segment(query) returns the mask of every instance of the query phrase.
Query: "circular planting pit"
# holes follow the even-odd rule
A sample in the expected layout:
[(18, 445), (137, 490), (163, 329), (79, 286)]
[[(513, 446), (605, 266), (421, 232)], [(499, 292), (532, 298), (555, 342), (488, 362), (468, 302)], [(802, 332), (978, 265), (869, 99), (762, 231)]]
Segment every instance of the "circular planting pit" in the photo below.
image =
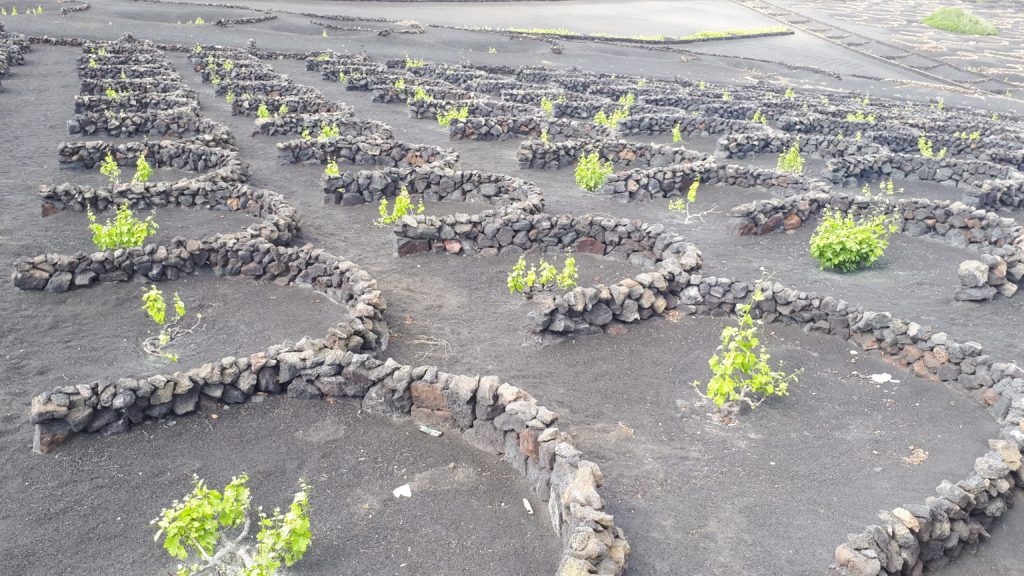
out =
[[(301, 566), (307, 574), (336, 574), (339, 569), (377, 572), (443, 573), (454, 569), (493, 574), (519, 574), (524, 568), (541, 573), (558, 562), (560, 547), (552, 535), (544, 503), (531, 493), (522, 478), (505, 463), (465, 445), (461, 439), (449, 434), (436, 438), (421, 433), (414, 424), (359, 412), (359, 405), (267, 398), (261, 403), (217, 408), (200, 416), (177, 418), (146, 424), (126, 434), (71, 443), (59, 456), (42, 462), (24, 450), (10, 455), (8, 463), (19, 468), (18, 480), (4, 488), (20, 496), (7, 500), (5, 513), (20, 510), (25, 523), (47, 523), (58, 509), (65, 520), (50, 533), (68, 546), (89, 548), (90, 554), (75, 561), (76, 570), (104, 570), (110, 554), (119, 554), (126, 571), (155, 574), (166, 568), (166, 559), (155, 553), (148, 523), (169, 503), (167, 495), (187, 492), (193, 473), (221, 486), (242, 469), (250, 473), (255, 500), (280, 506), (301, 477), (314, 485), (316, 505), (310, 514), (320, 554), (311, 554)], [(26, 562), (37, 552), (34, 538), (22, 531), (5, 533), (11, 569), (27, 574), (60, 571), (67, 566), (65, 557), (54, 556), (43, 562)], [(395, 498), (391, 491), (409, 483), (412, 498)], [(523, 508), (524, 497), (532, 502), (536, 513), (530, 517)]]

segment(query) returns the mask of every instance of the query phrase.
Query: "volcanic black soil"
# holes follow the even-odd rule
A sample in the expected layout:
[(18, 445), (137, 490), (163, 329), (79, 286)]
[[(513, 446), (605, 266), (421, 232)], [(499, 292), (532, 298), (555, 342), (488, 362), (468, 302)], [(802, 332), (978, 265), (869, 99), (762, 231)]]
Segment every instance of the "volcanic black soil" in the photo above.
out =
[[(996, 431), (995, 423), (962, 391), (924, 381), (836, 339), (773, 324), (767, 339), (775, 359), (801, 374), (787, 397), (770, 400), (729, 427), (712, 421), (690, 382), (709, 377), (707, 361), (729, 319), (670, 316), (630, 326), (624, 333), (582, 336), (541, 347), (526, 333), (528, 304), (504, 288), (512, 259), (424, 254), (397, 260), (391, 231), (372, 225), (377, 207), (324, 205), (319, 166), (279, 165), (273, 137), (251, 137), (252, 118), (232, 117), (225, 102), (188, 67), (182, 54), (168, 53), (184, 80), (199, 91), (203, 113), (233, 130), (255, 185), (280, 192), (299, 209), (305, 241), (358, 263), (377, 279), (389, 306), (390, 355), (408, 364), (432, 363), (452, 373), (494, 374), (527, 390), (562, 416), (561, 426), (605, 473), (604, 499), (633, 546), (627, 575), (821, 575), (845, 535), (873, 522), (876, 511), (922, 500), (942, 478), (960, 478)], [(0, 448), (5, 466), (0, 485), (0, 573), (32, 575), (113, 573), (134, 574), (159, 574), (171, 565), (152, 540), (148, 522), (199, 474), (217, 486), (243, 470), (250, 475), (257, 504), (284, 504), (301, 477), (313, 484), (314, 546), (296, 574), (552, 574), (560, 551), (543, 506), (506, 464), (471, 450), (450, 434), (432, 439), (406, 421), (390, 421), (360, 413), (354, 404), (275, 399), (143, 426), (119, 437), (80, 436), (51, 456), (33, 455), (26, 411), (32, 394), (69, 382), (188, 369), (221, 356), (249, 354), (281, 341), (322, 336), (344, 310), (312, 291), (202, 275), (165, 284), (204, 316), (205, 329), (181, 339), (177, 367), (141, 355), (137, 343), (153, 332), (138, 304), (143, 283), (110, 285), (58, 295), (0, 288)], [(581, 192), (570, 170), (519, 170), (514, 156), (519, 142), (452, 142), (433, 121), (407, 119), (405, 104), (372, 104), (368, 96), (322, 80), (298, 61), (273, 61), (275, 69), (354, 107), (358, 117), (388, 122), (399, 140), (454, 147), (461, 154), (461, 167), (516, 175), (539, 184), (549, 213), (591, 213), (663, 223), (702, 248), (705, 274), (751, 280), (764, 268), (785, 284), (937, 327), (959, 340), (976, 339), (1001, 360), (1024, 361), (1017, 333), (1024, 296), (981, 305), (952, 303), (957, 263), (975, 253), (929, 240), (897, 236), (879, 266), (848, 276), (819, 271), (806, 251), (811, 225), (789, 234), (739, 238), (725, 224), (730, 206), (772, 196), (767, 191), (703, 186), (696, 211), (714, 210), (689, 224), (659, 201), (625, 204)], [(805, 34), (699, 47), (728, 57), (661, 52), (601, 44), (567, 43), (564, 55), (553, 55), (545, 42), (431, 27), (424, 35), (331, 32), (326, 40), (308, 17), (288, 13), (271, 22), (225, 28), (176, 24), (195, 18), (248, 17), (253, 11), (107, 0), (94, 0), (91, 10), (61, 19), (55, 2), (44, 2), (46, 16), (3, 20), (15, 32), (111, 40), (126, 32), (161, 42), (243, 44), (251, 37), (264, 49), (360, 51), (375, 59), (409, 56), (437, 61), (572, 66), (599, 71), (736, 82), (782, 76), (798, 83), (923, 98), (930, 90), (747, 61), (763, 57), (907, 81), (922, 79), (905, 70), (858, 56)], [(73, 111), (77, 49), (36, 46), (0, 89), (0, 263), (43, 252), (92, 251), (83, 214), (40, 216), (38, 186), (68, 181), (99, 184), (98, 175), (57, 168), (56, 151)], [(383, 16), (457, 25), (566, 27), (585, 31), (685, 35), (705, 28), (769, 26), (771, 21), (732, 4), (692, 1), (684, 18), (674, 2), (615, 3), (419, 4), (287, 2), (287, 11)], [(993, 531), (993, 542), (954, 564), (944, 576), (1019, 574), (1024, 515), (1014, 510)], [(167, 208), (158, 210), (159, 239), (235, 231), (255, 220), (236, 213)], [(577, 255), (581, 280), (609, 283), (640, 271), (626, 263)], [(906, 195), (945, 199), (953, 191), (927, 182), (908, 181)], [(697, 138), (683, 144), (712, 153), (715, 138)], [(885, 372), (898, 380), (880, 386), (861, 377)], [(413, 498), (395, 500), (390, 491), (409, 482)], [(428, 205), (442, 215), (458, 208), (457, 202)], [(1015, 105), (993, 99), (984, 104), (995, 111)], [(529, 498), (538, 514), (528, 517), (520, 501)], [(634, 140), (670, 143), (670, 138), (638, 136)], [(773, 167), (772, 155), (748, 163)], [(974, 100), (949, 93), (949, 103)], [(260, 0), (253, 7), (283, 7)]]

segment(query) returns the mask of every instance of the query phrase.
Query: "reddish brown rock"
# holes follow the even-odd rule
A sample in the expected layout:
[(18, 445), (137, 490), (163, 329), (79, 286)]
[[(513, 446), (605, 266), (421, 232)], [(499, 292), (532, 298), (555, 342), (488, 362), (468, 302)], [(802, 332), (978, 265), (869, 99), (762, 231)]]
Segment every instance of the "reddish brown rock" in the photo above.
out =
[(450, 254), (458, 254), (462, 249), (462, 245), (460, 241), (453, 239), (449, 240), (446, 240), (443, 242), (446, 252)]
[(447, 411), (448, 407), (442, 391), (442, 384), (439, 382), (432, 382), (416, 381), (411, 384), (410, 389), (414, 405), (421, 408)]
[(533, 429), (528, 428), (519, 433), (519, 449), (522, 454), (527, 457), (537, 461), (538, 457), (538, 452), (539, 446), (536, 433)]
[(399, 257), (430, 251), (430, 242), (427, 240), (402, 240), (397, 248), (397, 253)]
[(605, 244), (604, 244), (593, 238), (587, 237), (588, 238), (583, 238), (576, 242), (575, 247), (575, 251), (579, 253), (583, 253), (601, 255), (605, 255)]

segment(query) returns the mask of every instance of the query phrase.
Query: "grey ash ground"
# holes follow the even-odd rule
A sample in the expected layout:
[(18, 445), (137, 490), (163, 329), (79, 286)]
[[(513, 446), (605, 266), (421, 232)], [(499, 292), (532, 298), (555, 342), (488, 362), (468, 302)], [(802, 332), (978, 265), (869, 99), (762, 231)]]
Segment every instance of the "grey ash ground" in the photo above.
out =
[[(389, 304), (390, 355), (409, 364), (429, 362), (453, 373), (501, 375), (562, 415), (562, 426), (605, 473), (604, 499), (633, 546), (627, 575), (822, 575), (838, 542), (874, 521), (876, 511), (923, 499), (941, 478), (959, 478), (998, 431), (996, 425), (964, 390), (931, 383), (831, 338), (776, 324), (769, 327), (775, 358), (805, 371), (789, 397), (767, 403), (732, 427), (712, 423), (688, 383), (709, 376), (706, 362), (727, 319), (671, 317), (633, 325), (625, 333), (584, 336), (539, 348), (527, 334), (526, 305), (503, 288), (511, 258), (394, 257), (394, 237), (371, 224), (376, 207), (323, 206), (319, 166), (279, 165), (272, 137), (250, 137), (252, 118), (238, 117), (188, 67), (182, 54), (168, 53), (184, 80), (199, 91), (202, 112), (234, 131), (242, 159), (251, 164), (252, 184), (282, 193), (300, 211), (304, 240), (356, 262), (378, 280)], [(217, 484), (244, 470), (252, 477), (257, 501), (279, 503), (301, 476), (314, 484), (314, 547), (295, 574), (533, 575), (553, 573), (560, 553), (542, 506), (504, 461), (465, 450), (454, 434), (430, 439), (410, 425), (359, 413), (355, 405), (278, 398), (137, 428), (126, 435), (80, 437), (47, 458), (30, 453), (31, 428), (25, 417), (31, 396), (66, 381), (166, 371), (137, 352), (143, 335), (136, 282), (58, 295), (20, 292), (8, 283), (0, 287), (0, 456), (0, 572), (21, 575), (158, 574), (169, 565), (150, 537), (148, 521), (198, 474)], [(114, 0), (93, 0), (90, 10), (61, 18), (56, 2), (43, 2), (47, 15), (3, 20), (11, 31), (112, 41), (126, 32), (157, 42), (243, 46), (249, 37), (268, 50), (359, 52), (377, 60), (407, 56), (451, 63), (572, 66), (594, 71), (739, 84), (753, 78), (787, 79), (798, 86), (823, 87), (924, 101), (938, 93), (912, 72), (857, 55), (806, 34), (698, 47), (686, 55), (597, 43), (570, 43), (556, 56), (545, 42), (439, 28), (417, 35), (332, 31), (326, 39), (308, 17), (283, 13), (275, 20), (226, 28), (178, 25), (177, 20), (249, 17), (254, 11)], [(956, 262), (971, 252), (931, 240), (899, 236), (877, 268), (848, 276), (820, 272), (806, 253), (809, 226), (787, 235), (739, 238), (725, 226), (728, 207), (770, 195), (752, 189), (710, 188), (700, 205), (723, 210), (685, 227), (666, 207), (667, 199), (626, 205), (580, 192), (568, 171), (519, 171), (516, 162), (517, 142), (452, 141), (433, 121), (407, 119), (405, 105), (372, 104), (368, 94), (323, 81), (299, 61), (280, 60), (274, 69), (353, 107), (358, 118), (386, 121), (402, 141), (454, 147), (464, 168), (512, 174), (540, 185), (550, 213), (590, 213), (660, 222), (699, 245), (706, 274), (749, 279), (764, 265), (788, 286), (835, 297), (943, 329), (960, 340), (976, 340), (1005, 361), (1024, 362), (1018, 334), (1024, 296), (979, 305), (951, 302)], [(35, 46), (0, 90), (0, 265), (34, 253), (91, 251), (82, 214), (39, 215), (38, 185), (97, 178), (57, 169), (56, 153), (79, 86), (74, 66), (79, 49)], [(595, 32), (680, 35), (707, 29), (771, 26), (772, 21), (732, 3), (707, 2), (573, 2), (483, 3), (288, 2), (287, 10), (474, 26), (568, 27)], [(202, 309), (210, 325), (180, 350), (183, 367), (326, 331), (333, 306), (310, 291), (198, 276), (176, 286)], [(937, 574), (1023, 575), (1024, 514), (1014, 509), (993, 531), (992, 540)], [(239, 214), (169, 208), (158, 211), (162, 238), (237, 230), (253, 221)], [(1021, 114), (1020, 103), (948, 92), (945, 101)], [(622, 276), (617, 262), (581, 270), (581, 275), (606, 281)], [(788, 63), (890, 79), (883, 82), (793, 68)], [(851, 374), (892, 373), (900, 382), (877, 386)], [(949, 189), (915, 181), (915, 191), (946, 199)], [(395, 501), (391, 489), (412, 482), (414, 498)], [(691, 141), (689, 146), (711, 154), (714, 140)], [(520, 500), (530, 497), (539, 514), (527, 517)], [(253, 8), (280, 8), (282, 3), (256, 0)], [(928, 458), (915, 462), (912, 448), (926, 449)]]

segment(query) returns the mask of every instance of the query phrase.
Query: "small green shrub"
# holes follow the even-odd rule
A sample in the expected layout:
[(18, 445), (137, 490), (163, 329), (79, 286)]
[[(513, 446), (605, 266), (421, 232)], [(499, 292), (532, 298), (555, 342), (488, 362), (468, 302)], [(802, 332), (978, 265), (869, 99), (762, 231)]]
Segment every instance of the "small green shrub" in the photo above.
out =
[(697, 192), (700, 184), (700, 179), (698, 176), (691, 184), (688, 190), (686, 197), (675, 200), (669, 202), (669, 209), (673, 211), (682, 212), (688, 211), (688, 207), (696, 201)]
[(111, 185), (116, 185), (120, 183), (120, 179), (121, 171), (120, 167), (115, 160), (109, 151), (100, 165), (100, 173), (108, 178)]
[(760, 109), (757, 109), (753, 117), (752, 121), (759, 124), (766, 125), (768, 124), (767, 116), (764, 115)]
[(402, 91), (404, 90), (406, 85), (405, 78), (403, 77), (395, 81), (393, 85), (398, 91)]
[(550, 99), (546, 96), (543, 96), (540, 102), (540, 108), (546, 113), (548, 117), (553, 117), (554, 113), (553, 106), (555, 101)]
[(325, 175), (331, 177), (336, 177), (340, 176), (340, 169), (335, 159), (329, 159), (326, 165), (325, 170)]
[(105, 96), (112, 99), (116, 101), (120, 101), (122, 94), (108, 86), (104, 91)]
[(143, 183), (148, 182), (153, 173), (153, 169), (145, 159), (145, 151), (143, 151), (138, 158), (136, 164), (136, 171), (132, 179), (132, 183)]
[(190, 327), (177, 326), (187, 313), (185, 303), (176, 291), (173, 295), (173, 307), (175, 314), (169, 325), (166, 317), (167, 309), (166, 301), (162, 291), (151, 285), (149, 289), (143, 289), (142, 306), (148, 317), (154, 321), (161, 329), (157, 336), (150, 337), (143, 341), (142, 348), (145, 353), (163, 358), (172, 362), (178, 362), (178, 355), (173, 353), (165, 352), (164, 348), (175, 339), (184, 334), (191, 333), (198, 327), (202, 319), (202, 314), (196, 314), (195, 323)]
[(543, 128), (540, 135), (541, 142), (546, 146), (550, 144), (550, 139), (549, 134), (547, 128)]
[[(905, 189), (901, 187), (897, 189), (894, 184), (894, 182), (891, 178), (887, 181), (883, 180), (878, 183), (878, 196), (892, 196), (896, 194), (902, 194)], [(865, 184), (861, 191), (861, 195), (870, 199), (876, 197), (869, 184)]]
[(226, 104), (231, 105), (234, 101), (236, 97), (233, 91), (228, 91), (225, 96)]
[(724, 101), (731, 101), (733, 98), (731, 94), (728, 90), (724, 90), (720, 98)]
[[(155, 285), (151, 285), (149, 289), (145, 291), (142, 297), (143, 309), (150, 318), (159, 326), (164, 326), (166, 322), (166, 302), (162, 292)], [(174, 293), (174, 306), (176, 314), (174, 321), (178, 320), (185, 315), (186, 311), (185, 306), (178, 293)]]
[(344, 71), (339, 71), (338, 75), (338, 79), (339, 83), (343, 84), (347, 84), (349, 79), (348, 78)]
[(747, 303), (737, 305), (737, 326), (726, 326), (721, 333), (721, 343), (708, 362), (712, 372), (712, 377), (702, 391), (700, 382), (695, 380), (692, 384), (703, 397), (710, 400), (720, 409), (731, 403), (742, 402), (754, 408), (769, 396), (783, 396), (788, 394), (788, 385), (797, 381), (798, 373), (788, 374), (771, 368), (769, 353), (761, 342), (762, 322), (751, 317), (751, 308), (765, 297), (759, 286)]
[(577, 285), (578, 275), (574, 257), (569, 255), (565, 260), (561, 271), (544, 259), (540, 260), (539, 267), (531, 265), (528, 271), (526, 257), (521, 255), (507, 278), (506, 284), (510, 293), (529, 293), (535, 290), (549, 290), (557, 288), (564, 290), (572, 289)]
[(848, 113), (846, 117), (846, 121), (851, 122), (867, 122), (872, 124), (876, 122), (876, 118), (874, 114), (866, 114), (863, 110), (859, 110), (855, 113)]
[(631, 92), (626, 95), (620, 97), (617, 103), (618, 105), (609, 116), (604, 110), (599, 110), (593, 120), (597, 124), (606, 126), (610, 128), (616, 128), (620, 122), (628, 118), (632, 106), (635, 102), (635, 95)]
[(783, 95), (784, 98), (791, 99), (795, 97), (797, 95), (792, 87), (787, 87)]
[(612, 174), (614, 170), (612, 161), (603, 162), (600, 158), (599, 153), (595, 151), (581, 157), (575, 169), (575, 179), (577, 184), (584, 190), (588, 192), (596, 192), (602, 188), (608, 176)]
[(428, 102), (433, 100), (433, 98), (424, 88), (420, 86), (416, 86), (413, 92), (412, 101), (424, 101)]
[(922, 21), (925, 25), (944, 31), (969, 35), (998, 35), (998, 28), (989, 22), (960, 8), (946, 7), (937, 10), (926, 17)]
[(262, 119), (267, 119), (271, 117), (269, 110), (265, 103), (260, 103), (260, 104), (257, 110), (257, 118)]
[(929, 158), (934, 158), (941, 159), (945, 157), (948, 151), (945, 147), (940, 150), (938, 154), (935, 154), (933, 148), (933, 141), (922, 134), (918, 141), (919, 150), (922, 156)]
[[(309, 515), (310, 486), (300, 481), (300, 490), (295, 494), (286, 512), (276, 507), (269, 516), (258, 507), (256, 516), (252, 517), (251, 500), (247, 474), (233, 477), (221, 492), (208, 488), (204, 480), (194, 477), (194, 490), (184, 498), (176, 501), (151, 522), (157, 529), (155, 540), (163, 539), (162, 545), (171, 557), (180, 562), (177, 576), (208, 574), (250, 576), (273, 576), (283, 567), (290, 567), (304, 557), (311, 545), (312, 537)], [(250, 527), (259, 528), (254, 538), (249, 537)], [(238, 529), (238, 533), (228, 537), (228, 529)]]
[(117, 207), (114, 220), (107, 220), (106, 224), (99, 224), (95, 215), (91, 209), (87, 209), (87, 217), (90, 223), (89, 228), (93, 234), (92, 241), (99, 250), (112, 250), (142, 246), (146, 238), (154, 234), (158, 226), (153, 220), (154, 214), (149, 215), (145, 220), (138, 220), (128, 204), (123, 204)]
[(320, 125), (320, 132), (318, 136), (318, 141), (325, 141), (331, 138), (335, 138), (340, 136), (341, 132), (339, 128), (334, 124), (327, 124), (325, 123)]
[(681, 125), (678, 121), (672, 128), (672, 143), (678, 143), (682, 141), (681, 130)]
[(810, 241), (810, 253), (822, 269), (833, 269), (843, 272), (849, 272), (872, 264), (883, 255), (888, 245), (889, 238), (897, 229), (894, 218), (883, 214), (870, 215), (859, 218), (827, 208), (823, 213), (822, 218), (815, 230)]
[(277, 111), (276, 115), (279, 116), (284, 116), (288, 114), (289, 113), (289, 109), (286, 104), (282, 103)]
[(380, 217), (375, 221), (375, 225), (382, 226), (390, 225), (399, 221), (402, 217), (413, 213), (420, 214), (424, 213), (425, 207), (422, 200), (417, 204), (413, 204), (408, 189), (404, 186), (402, 186), (398, 195), (396, 196), (393, 208), (389, 211), (388, 207), (389, 203), (386, 197), (381, 198), (378, 211)]
[(205, 21), (203, 18), (199, 17), (197, 17), (196, 19), (195, 17), (194, 24), (197, 25), (205, 25)]
[(411, 69), (420, 68), (425, 66), (425, 61), (421, 59), (413, 59), (406, 56), (405, 65), (406, 69)]
[(437, 113), (436, 118), (439, 125), (446, 128), (450, 126), (453, 120), (465, 120), (469, 114), (469, 105), (465, 105), (460, 107), (449, 107), (446, 111)]
[(799, 140), (796, 140), (787, 150), (784, 154), (780, 155), (777, 162), (777, 171), (790, 174), (798, 175), (803, 173), (804, 169), (805, 161), (800, 152), (800, 147)]

